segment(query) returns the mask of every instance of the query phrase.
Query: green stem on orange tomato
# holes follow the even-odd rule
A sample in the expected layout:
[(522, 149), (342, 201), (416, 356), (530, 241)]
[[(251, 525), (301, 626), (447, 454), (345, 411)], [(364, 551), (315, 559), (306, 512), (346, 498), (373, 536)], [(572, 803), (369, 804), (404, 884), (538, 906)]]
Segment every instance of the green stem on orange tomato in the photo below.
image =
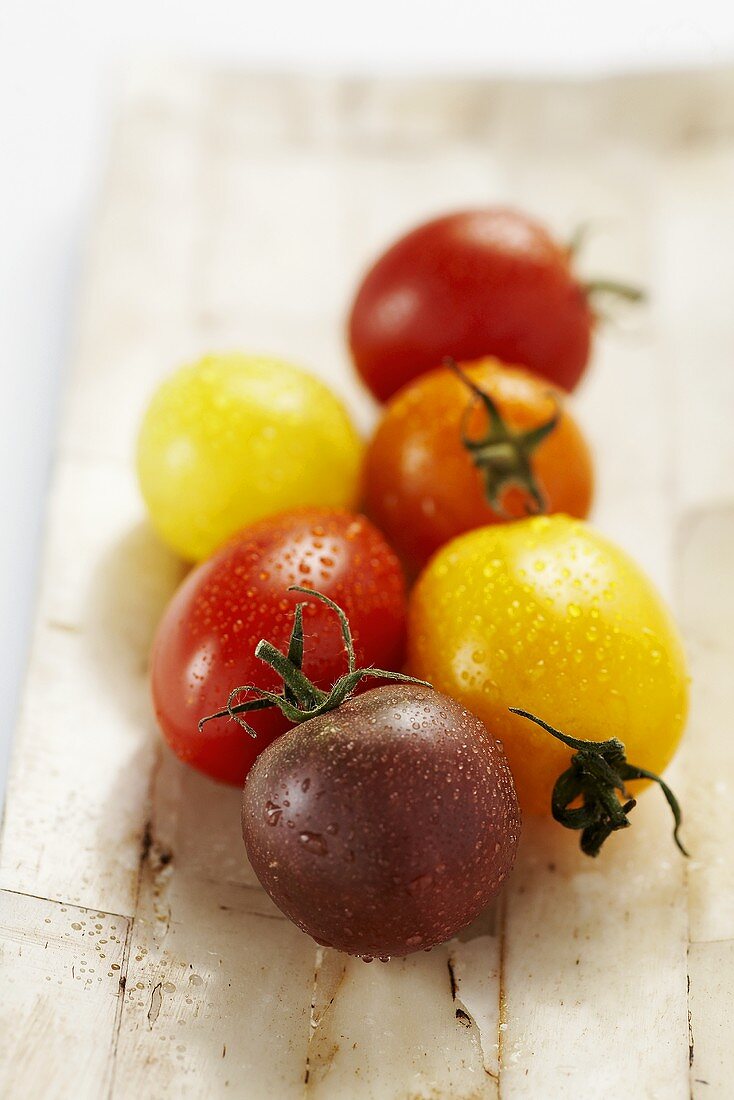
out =
[[(528, 431), (516, 431), (507, 424), (490, 394), (477, 385), (458, 365), (454, 359), (446, 358), (443, 363), (455, 373), (468, 389), (472, 396), (464, 412), (461, 424), (461, 440), (473, 463), (483, 477), (485, 496), (492, 509), (501, 516), (509, 519), (501, 504), (505, 489), (514, 484), (523, 490), (532, 506), (527, 508), (528, 513), (540, 514), (547, 510), (547, 501), (533, 469), (532, 456), (539, 445), (556, 427), (560, 418), (560, 411), (557, 406), (549, 420)], [(488, 427), (484, 437), (472, 439), (467, 434), (467, 422), (476, 401), (480, 401), (487, 413)]]

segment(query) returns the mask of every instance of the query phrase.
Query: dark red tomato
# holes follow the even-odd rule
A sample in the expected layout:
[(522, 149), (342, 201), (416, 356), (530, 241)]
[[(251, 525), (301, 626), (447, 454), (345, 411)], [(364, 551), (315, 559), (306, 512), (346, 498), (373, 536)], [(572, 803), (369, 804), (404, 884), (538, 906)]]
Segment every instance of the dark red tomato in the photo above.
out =
[[(257, 755), (290, 725), (277, 709), (253, 712), (247, 719), (259, 734), (255, 741), (230, 718), (211, 721), (199, 733), (198, 720), (221, 709), (234, 686), (256, 682), (259, 687), (275, 691), (282, 685), (274, 671), (253, 655), (257, 642), (264, 637), (286, 651), (295, 607), (303, 598), (286, 590), (291, 583), (315, 587), (343, 607), (351, 623), (359, 666), (371, 665), (390, 670), (400, 669), (404, 654), (405, 616), (404, 580), (396, 557), (376, 528), (365, 517), (341, 511), (308, 509), (269, 518), (247, 528), (189, 574), (172, 599), (159, 626), (152, 653), (152, 691), (156, 715), (167, 742), (180, 759), (217, 780), (241, 786)], [(303, 670), (317, 686), (326, 691), (345, 670), (344, 646), (339, 623), (326, 606), (311, 600), (304, 609), (305, 656)]]
[(399, 240), (374, 264), (359, 288), (349, 320), (349, 340), (354, 361), (365, 383), (379, 400), (385, 400), (415, 376), (440, 365), (446, 355), (463, 362), (489, 356), (526, 367), (569, 391), (575, 387), (588, 362), (594, 317), (584, 288), (572, 272), (570, 250), (554, 241), (542, 226), (519, 212), (500, 208), (461, 212), (427, 222)]

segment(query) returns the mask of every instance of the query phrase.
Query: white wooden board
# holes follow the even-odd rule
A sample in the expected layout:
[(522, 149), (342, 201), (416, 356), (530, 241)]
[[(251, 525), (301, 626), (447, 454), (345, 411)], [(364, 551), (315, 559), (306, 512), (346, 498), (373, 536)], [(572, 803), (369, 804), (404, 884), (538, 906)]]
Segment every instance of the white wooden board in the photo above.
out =
[[(606, 1097), (630, 1088), (639, 1097), (731, 1096), (734, 1041), (734, 846), (729, 825), (734, 797), (733, 703), (734, 623), (734, 368), (734, 74), (641, 78), (593, 84), (409, 82), (260, 77), (185, 66), (134, 71), (119, 111), (81, 288), (73, 367), (52, 490), (35, 634), (8, 795), (0, 859), (0, 1094), (10, 1097), (185, 1097), (430, 1098)], [(457, 940), (428, 954), (371, 966), (321, 950), (280, 916), (256, 883), (239, 839), (238, 795), (182, 768), (157, 739), (147, 695), (146, 660), (154, 623), (183, 571), (146, 526), (130, 463), (136, 426), (147, 398), (162, 375), (205, 350), (241, 348), (292, 357), (329, 381), (349, 402), (364, 429), (375, 412), (350, 370), (343, 338), (343, 315), (361, 268), (397, 233), (431, 213), (493, 201), (527, 207), (565, 235), (583, 220), (595, 226), (581, 260), (586, 273), (641, 279), (652, 291), (652, 305), (624, 326), (601, 331), (592, 370), (575, 403), (595, 449), (599, 483), (594, 521), (644, 563), (679, 613), (692, 665), (693, 703), (688, 739), (671, 773), (686, 808), (687, 866), (671, 846), (666, 809), (655, 792), (643, 798), (633, 827), (592, 864), (553, 823), (527, 822), (517, 869), (496, 905)]]

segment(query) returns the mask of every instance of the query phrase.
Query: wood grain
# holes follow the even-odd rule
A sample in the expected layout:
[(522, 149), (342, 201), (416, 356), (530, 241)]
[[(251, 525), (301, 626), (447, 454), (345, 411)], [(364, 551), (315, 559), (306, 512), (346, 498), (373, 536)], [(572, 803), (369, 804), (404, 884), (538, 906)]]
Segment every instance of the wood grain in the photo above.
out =
[[(734, 1048), (734, 859), (729, 824), (734, 785), (731, 727), (734, 600), (734, 432), (734, 327), (730, 321), (734, 247), (734, 73), (574, 84), (348, 80), (258, 76), (189, 66), (134, 69), (122, 101), (87, 255), (71, 375), (52, 490), (34, 640), (12, 768), (0, 857), (1, 954), (0, 1081), (7, 1097), (200, 1096), (363, 1098), (606, 1097), (626, 1086), (642, 1097), (727, 1096)], [(216, 348), (258, 349), (302, 362), (341, 392), (366, 430), (376, 412), (350, 371), (343, 336), (343, 313), (360, 270), (393, 235), (431, 213), (491, 201), (529, 207), (564, 235), (588, 219), (592, 227), (580, 260), (584, 272), (639, 280), (653, 289), (650, 308), (599, 329), (594, 368), (576, 398), (577, 412), (595, 446), (599, 478), (595, 522), (639, 559), (679, 612), (694, 674), (690, 729), (671, 776), (683, 796), (692, 861), (685, 866), (672, 847), (666, 808), (655, 791), (641, 800), (634, 827), (592, 864), (550, 823), (527, 822), (518, 867), (499, 903), (450, 945), (406, 960), (368, 966), (318, 948), (279, 915), (257, 884), (239, 842), (238, 796), (181, 767), (158, 742), (148, 699), (146, 665), (151, 632), (183, 569), (148, 530), (134, 483), (132, 452), (140, 412), (158, 380), (179, 363)]]
[(4, 1096), (76, 1097), (93, 1100), (107, 1089), (112, 1069), (119, 1021), (120, 991), (124, 986), (130, 921), (123, 917), (2, 890), (0, 894), (0, 961), (2, 965), (3, 995), (0, 1001), (0, 1092)]

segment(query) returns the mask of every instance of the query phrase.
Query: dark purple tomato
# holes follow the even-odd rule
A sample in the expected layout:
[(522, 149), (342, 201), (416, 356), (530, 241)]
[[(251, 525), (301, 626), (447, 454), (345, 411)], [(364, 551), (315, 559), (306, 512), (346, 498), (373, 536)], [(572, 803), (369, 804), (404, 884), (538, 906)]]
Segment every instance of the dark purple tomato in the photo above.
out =
[(512, 777), (502, 748), (478, 719), (456, 702), (427, 687), (393, 683), (355, 696), (334, 710), (311, 719), (285, 733), (257, 758), (244, 788), (242, 823), (247, 853), (260, 882), (282, 912), (321, 944), (367, 958), (400, 956), (444, 942), (473, 920), (498, 890), (514, 863), (521, 821)]

